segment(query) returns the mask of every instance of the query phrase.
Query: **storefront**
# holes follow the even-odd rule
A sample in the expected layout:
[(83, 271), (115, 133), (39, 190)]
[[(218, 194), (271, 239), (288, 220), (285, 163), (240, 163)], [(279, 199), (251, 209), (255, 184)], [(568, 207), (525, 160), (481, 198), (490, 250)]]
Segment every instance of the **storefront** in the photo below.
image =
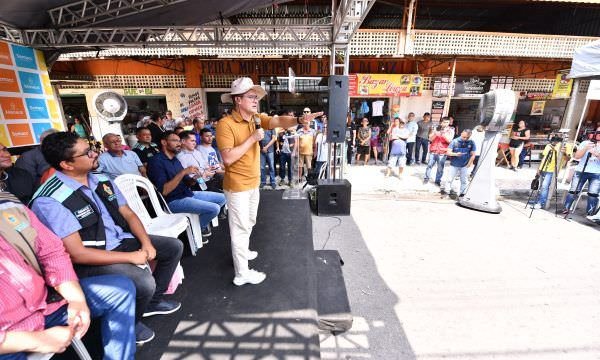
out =
[(391, 118), (396, 117), (406, 118), (407, 113), (410, 111), (408, 106), (403, 106), (403, 99), (414, 98), (420, 98), (423, 94), (423, 76), (415, 74), (351, 74), (349, 80), (350, 111), (352, 119), (358, 124), (363, 117), (369, 118), (371, 124), (386, 128)]
[[(93, 88), (91, 89), (60, 89), (59, 93), (63, 103), (63, 108), (68, 108), (71, 116), (87, 114), (92, 132), (95, 138), (99, 139), (105, 134), (109, 132), (126, 135), (133, 133), (139, 120), (156, 112), (162, 115), (169, 109), (175, 119), (196, 118), (206, 119), (205, 95), (203, 89), (193, 88), (143, 88), (103, 89)], [(107, 90), (120, 94), (125, 98), (128, 109), (126, 117), (120, 122), (109, 123), (99, 118), (96, 110), (93, 106), (93, 100), (96, 95)]]

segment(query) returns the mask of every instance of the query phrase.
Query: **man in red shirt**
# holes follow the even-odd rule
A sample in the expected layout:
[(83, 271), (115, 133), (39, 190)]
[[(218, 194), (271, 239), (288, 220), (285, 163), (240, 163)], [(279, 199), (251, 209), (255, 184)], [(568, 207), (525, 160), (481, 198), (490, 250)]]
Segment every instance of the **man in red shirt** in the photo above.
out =
[(119, 275), (110, 275), (91, 277), (78, 281), (69, 258), (60, 239), (39, 221), (35, 214), (8, 193), (0, 193), (0, 279), (0, 349), (0, 359), (26, 359), (29, 352), (48, 353), (59, 353), (64, 351), (74, 337), (80, 338), (84, 336), (90, 324), (90, 317), (100, 317), (105, 359), (134, 359), (135, 347), (134, 321), (135, 315), (135, 287), (129, 278)]
[(435, 185), (440, 186), (446, 159), (446, 153), (448, 146), (454, 137), (454, 129), (449, 126), (449, 117), (443, 117), (440, 124), (435, 130), (430, 132), (429, 137), (430, 144), (429, 149), (430, 154), (423, 183), (428, 184), (433, 166), (437, 164), (437, 168), (435, 180)]

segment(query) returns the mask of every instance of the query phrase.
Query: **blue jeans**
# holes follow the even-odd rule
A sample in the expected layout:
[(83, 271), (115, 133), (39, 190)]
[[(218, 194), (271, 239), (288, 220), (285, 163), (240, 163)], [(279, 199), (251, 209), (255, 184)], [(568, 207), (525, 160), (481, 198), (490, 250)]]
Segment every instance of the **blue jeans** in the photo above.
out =
[(263, 153), (261, 150), (260, 164), (261, 174), (261, 186), (266, 184), (266, 167), (268, 162), (270, 180), (270, 184), (274, 186), (276, 185), (275, 180), (274, 154), (275, 153), (271, 152)]
[[(92, 318), (99, 318), (101, 325), (101, 333), (105, 360), (134, 359), (136, 349), (134, 328), (135, 322), (134, 316), (135, 310), (135, 287), (131, 280), (124, 276), (116, 275), (104, 275), (80, 279), (79, 283), (84, 293)], [(45, 317), (45, 329), (57, 326), (67, 325), (67, 304)], [(0, 360), (27, 360), (27, 353), (21, 352), (17, 353), (0, 355)]]
[[(149, 304), (155, 304), (161, 301), (183, 252), (183, 243), (179, 240), (175, 238), (153, 235), (149, 235), (152, 244), (156, 250), (156, 266), (153, 273), (148, 270), (129, 263), (122, 263), (106, 265), (76, 265), (75, 270), (80, 279), (100, 275), (122, 275), (126, 276), (133, 281), (136, 289), (136, 302), (135, 311), (136, 319), (140, 320), (144, 312)], [(142, 247), (137, 239), (132, 238), (128, 239), (124, 239), (121, 243), (114, 251), (129, 252), (136, 251)]]
[(537, 200), (536, 203), (541, 205), (543, 208), (546, 204), (550, 187), (554, 173), (552, 172), (541, 172), (540, 177), (541, 182), (539, 195)]
[(187, 197), (182, 199), (174, 200), (168, 203), (170, 210), (174, 213), (189, 213), (198, 214), (200, 217), (200, 223), (202, 228), (206, 228), (212, 219), (218, 215), (222, 206), (225, 205), (226, 201), (225, 194), (207, 191), (194, 191), (193, 197)]
[(444, 186), (446, 192), (451, 192), (452, 188), (452, 184), (457, 174), (460, 174), (460, 195), (464, 194), (466, 190), (468, 183), (468, 169), (466, 166), (462, 167), (450, 166), (446, 174), (447, 177)]
[(430, 179), (432, 167), (437, 164), (437, 168), (436, 172), (435, 183), (440, 183), (442, 178), (444, 168), (446, 160), (446, 155), (431, 153), (429, 159), (425, 174), (424, 180), (428, 181)]
[(286, 166), (287, 168), (287, 177), (289, 182), (293, 181), (292, 180), (292, 160), (291, 153), (287, 153), (281, 152), (280, 155), (280, 169), (279, 175), (282, 180), (286, 177)]
[(588, 187), (588, 197), (586, 210), (587, 214), (592, 215), (595, 211), (598, 204), (598, 198), (600, 190), (600, 174), (584, 172), (577, 171), (573, 177), (569, 191), (565, 201), (565, 209), (570, 209), (576, 197), (582, 189), (586, 182), (589, 182)]
[(410, 165), (415, 162), (414, 157), (415, 146), (415, 142), (407, 142), (407, 165)]
[[(417, 137), (416, 139), (415, 152), (415, 162), (418, 163), (419, 161), (424, 164), (425, 164), (428, 152), (429, 143), (429, 139)], [(419, 160), (419, 156), (422, 149), (422, 155), (421, 160)]]

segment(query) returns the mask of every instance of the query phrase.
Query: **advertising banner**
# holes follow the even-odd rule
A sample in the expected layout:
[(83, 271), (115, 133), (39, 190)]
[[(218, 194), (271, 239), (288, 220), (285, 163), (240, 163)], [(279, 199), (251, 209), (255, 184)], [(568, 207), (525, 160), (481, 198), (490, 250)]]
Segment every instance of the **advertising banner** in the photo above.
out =
[(532, 108), (530, 114), (531, 115), (543, 115), (544, 110), (546, 101), (533, 101), (532, 104)]
[(473, 76), (467, 77), (461, 76), (457, 76), (456, 78), (454, 94), (455, 97), (480, 97), (484, 94), (490, 91), (492, 77), (483, 77)]
[(349, 95), (354, 97), (365, 96), (422, 96), (423, 79), (422, 75), (410, 74), (349, 74)]
[(568, 72), (563, 72), (556, 75), (555, 83), (552, 94), (553, 99), (570, 98), (573, 81), (572, 79), (567, 79)]
[(41, 52), (25, 46), (0, 41), (0, 143), (8, 147), (33, 145), (39, 143), (39, 137), (42, 132), (52, 127), (64, 131), (64, 121), (55, 95), (51, 85), (44, 58)]

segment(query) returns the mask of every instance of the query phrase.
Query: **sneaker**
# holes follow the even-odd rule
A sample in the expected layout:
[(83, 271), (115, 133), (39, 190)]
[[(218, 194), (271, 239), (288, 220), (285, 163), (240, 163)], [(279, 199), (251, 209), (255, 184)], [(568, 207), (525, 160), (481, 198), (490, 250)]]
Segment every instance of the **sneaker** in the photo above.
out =
[(435, 185), (439, 187), (441, 187), (441, 182), (434, 182)]
[(449, 194), (449, 197), (454, 200), (458, 199), (458, 196), (456, 192), (451, 191)]
[(599, 224), (600, 224), (600, 213), (593, 215), (586, 216), (587, 219), (594, 222), (594, 223)]
[(241, 286), (245, 284), (258, 284), (265, 280), (267, 274), (251, 269), (245, 273), (241, 275), (234, 278), (233, 283), (237, 286)]
[(143, 323), (138, 321), (135, 326), (135, 330), (136, 342), (137, 345), (141, 345), (145, 343), (149, 342), (154, 339), (155, 335), (154, 331), (149, 328), (144, 324)]
[(440, 195), (444, 196), (449, 194), (444, 190), (446, 189), (441, 189), (440, 191)]
[(425, 185), (429, 183), (429, 180), (428, 179), (424, 179), (423, 182), (424, 186)]
[(535, 204), (531, 207), (534, 209), (541, 209), (542, 207), (542, 205), (538, 203)]
[(163, 315), (170, 314), (175, 312), (181, 308), (181, 303), (176, 301), (165, 300), (161, 300), (161, 301), (155, 304), (149, 304), (146, 310), (143, 314), (143, 317), (148, 317), (156, 315)]
[(277, 185), (275, 184), (271, 184), (271, 188), (274, 190), (276, 190)]
[(257, 258), (258, 254), (258, 252), (256, 251), (249, 251), (247, 254), (247, 260), (253, 260)]

